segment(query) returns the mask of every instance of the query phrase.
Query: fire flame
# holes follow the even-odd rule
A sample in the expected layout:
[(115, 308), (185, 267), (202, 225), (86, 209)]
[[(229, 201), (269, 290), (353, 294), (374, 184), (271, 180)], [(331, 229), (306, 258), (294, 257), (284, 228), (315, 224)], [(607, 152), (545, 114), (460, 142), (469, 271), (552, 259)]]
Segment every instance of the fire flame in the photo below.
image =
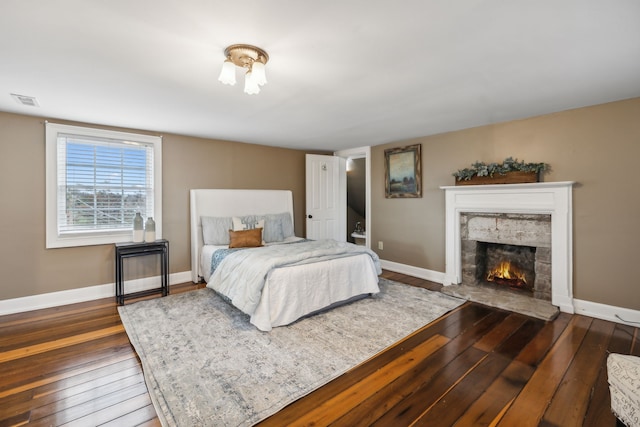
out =
[(499, 279), (521, 281), (526, 284), (525, 274), (516, 267), (511, 265), (510, 261), (502, 261), (498, 267), (491, 271), (487, 275), (487, 281), (494, 281), (495, 279)]

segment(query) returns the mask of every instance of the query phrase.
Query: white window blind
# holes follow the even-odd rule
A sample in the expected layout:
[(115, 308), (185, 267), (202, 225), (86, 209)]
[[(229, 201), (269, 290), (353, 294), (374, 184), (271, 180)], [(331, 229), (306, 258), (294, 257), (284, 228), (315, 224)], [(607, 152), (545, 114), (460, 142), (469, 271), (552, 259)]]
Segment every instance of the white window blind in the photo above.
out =
[(144, 218), (153, 217), (156, 221), (156, 235), (161, 236), (158, 232), (161, 214), (159, 208), (161, 189), (157, 188), (161, 182), (158, 178), (161, 152), (160, 138), (149, 136), (47, 123), (47, 247), (73, 246), (108, 243), (131, 240), (133, 218), (138, 211)]

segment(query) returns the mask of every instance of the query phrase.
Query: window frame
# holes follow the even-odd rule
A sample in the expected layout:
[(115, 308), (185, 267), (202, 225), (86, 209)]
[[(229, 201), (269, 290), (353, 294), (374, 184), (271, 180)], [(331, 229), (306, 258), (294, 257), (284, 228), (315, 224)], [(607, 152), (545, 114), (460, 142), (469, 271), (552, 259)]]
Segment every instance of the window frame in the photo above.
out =
[(132, 235), (133, 223), (130, 230), (85, 232), (67, 233), (63, 235), (58, 234), (58, 157), (58, 133), (74, 135), (137, 142), (153, 146), (153, 217), (156, 224), (156, 239), (162, 239), (162, 137), (103, 129), (61, 124), (46, 122), (45, 139), (46, 151), (45, 155), (46, 198), (45, 210), (46, 218), (46, 248), (58, 248), (109, 244), (132, 241)]

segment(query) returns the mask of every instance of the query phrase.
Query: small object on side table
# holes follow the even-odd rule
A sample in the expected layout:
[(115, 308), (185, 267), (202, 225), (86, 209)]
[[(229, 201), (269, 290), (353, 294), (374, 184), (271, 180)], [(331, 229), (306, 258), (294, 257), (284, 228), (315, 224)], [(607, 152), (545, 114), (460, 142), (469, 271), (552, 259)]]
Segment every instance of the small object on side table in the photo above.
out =
[(132, 241), (136, 243), (144, 241), (144, 226), (143, 219), (140, 213), (138, 211), (134, 217), (133, 224), (133, 239)]
[[(115, 243), (115, 282), (116, 302), (120, 305), (124, 304), (124, 299), (139, 297), (161, 292), (163, 296), (167, 296), (169, 292), (168, 270), (169, 268), (169, 243), (165, 238), (151, 242), (137, 242)], [(143, 256), (157, 254), (161, 255), (161, 287), (127, 294), (124, 293), (123, 273), (124, 259), (126, 258)]]
[(145, 231), (144, 240), (147, 242), (154, 242), (156, 239), (155, 222), (152, 217), (148, 217), (148, 218), (145, 224)]

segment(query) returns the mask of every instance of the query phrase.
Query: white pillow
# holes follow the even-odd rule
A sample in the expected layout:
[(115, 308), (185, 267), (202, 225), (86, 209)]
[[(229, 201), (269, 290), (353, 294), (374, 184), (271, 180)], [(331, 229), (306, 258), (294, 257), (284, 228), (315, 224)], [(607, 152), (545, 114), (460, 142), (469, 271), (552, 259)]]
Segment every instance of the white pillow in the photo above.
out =
[(252, 229), (260, 228), (264, 229), (264, 219), (258, 220), (251, 216), (244, 217), (232, 217), (233, 227), (233, 231), (249, 230)]
[(232, 217), (233, 227), (233, 231), (239, 231), (256, 229), (261, 228), (261, 241), (263, 246), (266, 243), (264, 239), (264, 219), (258, 220), (256, 216), (247, 216), (243, 217)]

